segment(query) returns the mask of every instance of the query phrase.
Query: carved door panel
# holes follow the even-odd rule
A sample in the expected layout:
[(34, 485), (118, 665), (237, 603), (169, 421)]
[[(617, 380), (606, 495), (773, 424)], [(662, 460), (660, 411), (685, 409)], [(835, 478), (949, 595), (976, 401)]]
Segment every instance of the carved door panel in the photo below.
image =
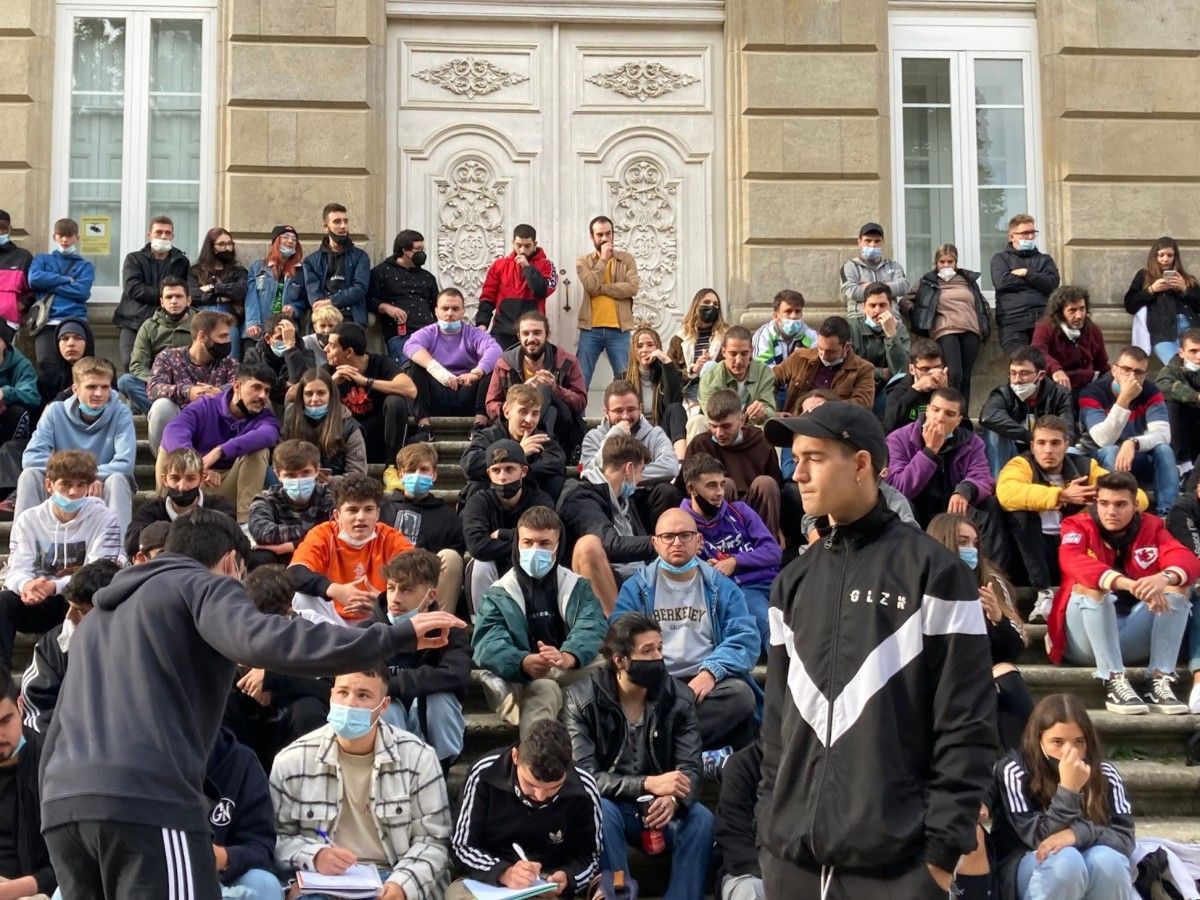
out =
[(458, 21), (450, 33), (443, 24), (406, 22), (393, 26), (389, 38), (388, 67), (396, 139), (390, 151), (396, 176), (389, 227), (415, 227), (425, 235), (429, 257), (441, 284), (461, 287), (473, 307), (489, 263), (509, 249), (512, 227), (523, 221), (535, 226), (542, 247), (567, 278), (547, 305), (555, 341), (574, 347), (581, 296), (574, 269), (574, 258), (591, 249), (586, 225), (594, 215), (607, 214), (616, 224), (617, 246), (635, 254), (643, 285), (634, 313), (671, 336), (692, 295), (703, 286), (723, 288), (724, 254), (717, 241), (723, 230), (720, 128), (721, 105), (720, 30), (682, 27), (623, 29), (579, 25), (471, 23)]

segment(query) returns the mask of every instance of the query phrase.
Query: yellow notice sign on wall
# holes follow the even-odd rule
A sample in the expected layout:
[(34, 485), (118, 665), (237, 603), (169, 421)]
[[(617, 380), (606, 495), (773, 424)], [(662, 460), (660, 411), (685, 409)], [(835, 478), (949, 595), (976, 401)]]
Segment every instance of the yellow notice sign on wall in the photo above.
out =
[(80, 217), (80, 252), (87, 257), (101, 257), (108, 256), (111, 251), (111, 217), (106, 215), (95, 215)]

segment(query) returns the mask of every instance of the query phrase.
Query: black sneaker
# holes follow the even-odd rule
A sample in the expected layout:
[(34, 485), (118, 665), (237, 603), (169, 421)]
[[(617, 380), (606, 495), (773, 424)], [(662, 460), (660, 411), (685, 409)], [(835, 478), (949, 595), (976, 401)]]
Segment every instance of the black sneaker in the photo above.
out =
[(1110, 712), (1122, 715), (1139, 715), (1148, 713), (1148, 706), (1130, 685), (1124, 672), (1112, 674), (1105, 682), (1106, 694), (1106, 709)]
[(1187, 704), (1179, 700), (1172, 686), (1177, 677), (1173, 674), (1159, 674), (1151, 675), (1150, 682), (1150, 688), (1145, 697), (1150, 711), (1161, 714), (1170, 715), (1182, 715), (1190, 712)]
[(416, 443), (435, 443), (435, 435), (429, 425), (423, 425), (415, 427), (407, 433), (406, 445), (410, 445)]

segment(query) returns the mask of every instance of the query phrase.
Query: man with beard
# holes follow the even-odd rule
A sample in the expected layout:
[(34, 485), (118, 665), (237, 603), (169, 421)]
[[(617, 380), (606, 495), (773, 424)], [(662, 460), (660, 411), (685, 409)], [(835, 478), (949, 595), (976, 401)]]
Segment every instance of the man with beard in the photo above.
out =
[(394, 239), (393, 254), (371, 270), (367, 301), (369, 310), (377, 315), (389, 355), (402, 364), (407, 358), (403, 349), (410, 334), (434, 322), (434, 309), (439, 288), (435, 275), (424, 268), (427, 259), (424, 236), (415, 230), (407, 229), (399, 232)]
[[(308, 300), (314, 310), (326, 305), (332, 305), (342, 311), (345, 317), (365, 327), (367, 323), (367, 297), (370, 274), (370, 264), (368, 255), (353, 243), (350, 234), (349, 219), (346, 207), (337, 203), (330, 203), (323, 208), (323, 229), (326, 235), (317, 252), (305, 257), (303, 263), (303, 277)], [(298, 318), (305, 311), (298, 309), (296, 313)]]
[(568, 460), (578, 461), (578, 452), (583, 436), (583, 414), (587, 404), (587, 390), (577, 357), (551, 342), (549, 319), (540, 312), (530, 311), (521, 315), (517, 322), (518, 344), (503, 353), (492, 372), (486, 399), (486, 412), (493, 420), (500, 416), (508, 388), (517, 383), (525, 383), (537, 388), (544, 398), (541, 427), (554, 436), (567, 453)]
[(612, 220), (604, 216), (596, 216), (589, 225), (589, 231), (595, 250), (576, 259), (576, 271), (584, 293), (579, 309), (578, 326), (580, 330), (578, 353), (585, 385), (590, 386), (595, 365), (603, 351), (607, 354), (614, 378), (621, 378), (629, 366), (630, 332), (633, 327), (633, 299), (641, 286), (634, 257), (628, 252), (615, 250), (613, 246), (614, 227)]
[(279, 425), (269, 404), (269, 392), (275, 376), (270, 369), (243, 364), (237, 371), (232, 385), (217, 394), (203, 397), (191, 403), (166, 426), (156, 462), (156, 482), (162, 483), (166, 454), (181, 447), (190, 447), (202, 455), (204, 466), (203, 484), (215, 494), (235, 503), (238, 524), (247, 523), (251, 500), (262, 490), (268, 465), (268, 451), (280, 441)]
[(475, 321), (477, 326), (488, 330), (503, 352), (516, 343), (516, 322), (520, 315), (533, 309), (545, 314), (546, 300), (556, 290), (558, 278), (554, 265), (537, 243), (535, 228), (526, 224), (518, 224), (513, 233), (512, 253), (494, 261), (489, 268), (480, 291), (480, 299)]

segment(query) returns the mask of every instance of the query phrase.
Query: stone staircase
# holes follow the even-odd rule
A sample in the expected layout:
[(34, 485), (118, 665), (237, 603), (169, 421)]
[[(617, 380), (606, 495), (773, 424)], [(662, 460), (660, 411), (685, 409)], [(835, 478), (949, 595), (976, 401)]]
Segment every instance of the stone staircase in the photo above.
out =
[[(1187, 768), (1183, 760), (1187, 741), (1200, 727), (1200, 716), (1121, 716), (1105, 712), (1101, 688), (1087, 669), (1055, 667), (1048, 662), (1044, 648), (1045, 626), (1028, 626), (1032, 640), (1021, 663), (1021, 671), (1035, 698), (1069, 690), (1085, 699), (1107, 754), (1121, 772), (1138, 819), (1139, 833), (1200, 844), (1200, 767)], [(516, 740), (516, 729), (500, 723), (486, 706), (476, 672), (466, 705), (467, 732), (464, 755), (450, 772), (451, 796), (457, 797), (472, 762), (484, 754)], [(452, 504), (465, 481), (457, 463), (468, 444), (470, 422), (466, 419), (434, 419), (433, 426), (440, 458), (435, 493)], [(138, 438), (137, 476), (139, 488), (135, 504), (153, 497), (153, 463), (145, 438), (145, 418), (135, 416)], [(646, 897), (660, 896), (666, 887), (665, 868), (631, 848), (636, 873)], [(32, 646), (32, 640), (19, 637), (13, 670), (24, 671)], [(7, 522), (0, 523), (0, 549), (6, 547), (11, 525)], [(1181, 692), (1185, 695), (1191, 684), (1190, 673), (1180, 671)], [(716, 788), (706, 785), (702, 795), (707, 802), (715, 804)], [(1142, 685), (1143, 670), (1129, 670), (1134, 686)], [(765, 665), (757, 668), (755, 674), (761, 684), (766, 678)], [(382, 477), (383, 465), (373, 465), (370, 474)]]

